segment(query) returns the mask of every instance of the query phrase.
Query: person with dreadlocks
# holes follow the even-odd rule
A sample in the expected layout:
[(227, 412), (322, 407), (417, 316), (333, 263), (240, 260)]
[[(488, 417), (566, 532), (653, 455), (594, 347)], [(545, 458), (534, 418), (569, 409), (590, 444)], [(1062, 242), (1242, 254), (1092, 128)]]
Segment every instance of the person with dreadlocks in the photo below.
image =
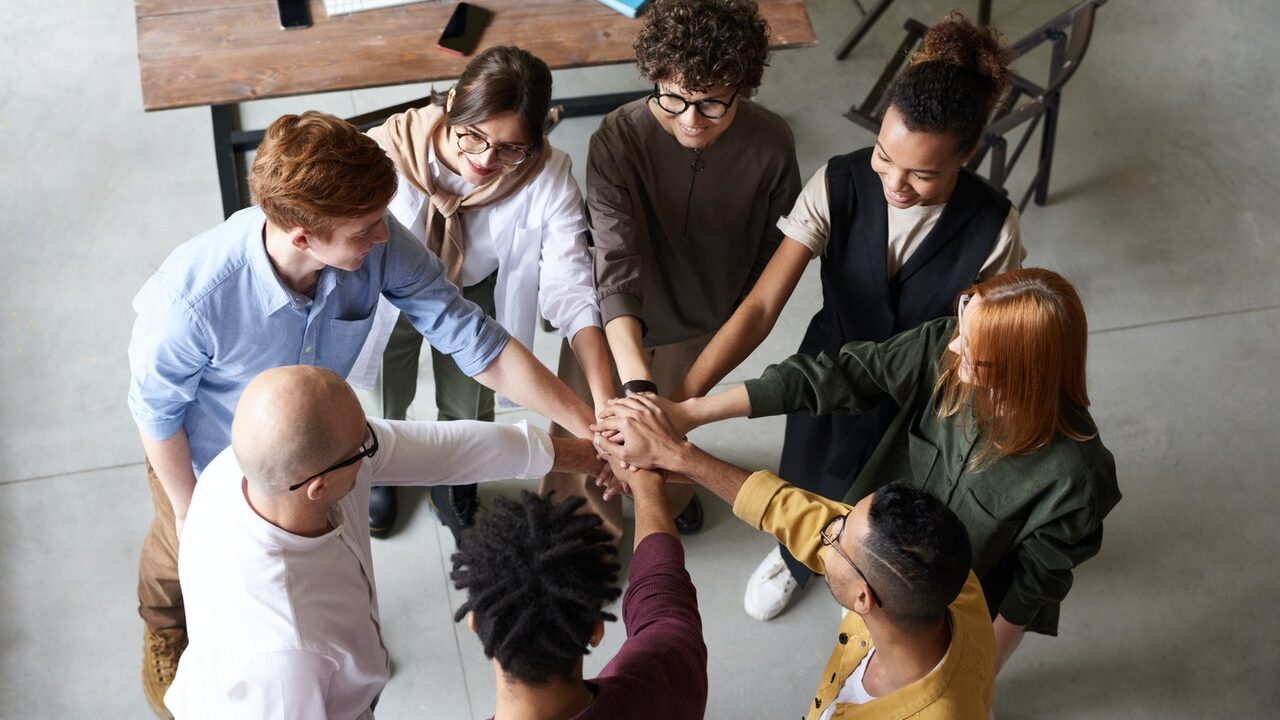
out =
[(635, 502), (634, 552), (621, 611), (628, 638), (596, 679), (583, 680), (583, 656), (602, 641), (605, 621), (617, 619), (602, 608), (619, 596), (613, 536), (595, 513), (578, 512), (586, 502), (580, 495), (561, 501), (524, 491), (519, 501), (500, 499), (477, 515), (475, 526), (463, 531), (462, 549), (453, 555), (452, 580), (467, 596), (454, 621), (467, 620), (494, 666), (497, 687), (494, 720), (534, 717), (545, 719), (694, 720), (704, 716), (708, 687), (706, 672), (707, 658), (695, 589), (685, 567), (684, 554), (671, 513), (663, 477), (648, 471), (628, 473), (616, 465), (613, 471), (627, 474)]

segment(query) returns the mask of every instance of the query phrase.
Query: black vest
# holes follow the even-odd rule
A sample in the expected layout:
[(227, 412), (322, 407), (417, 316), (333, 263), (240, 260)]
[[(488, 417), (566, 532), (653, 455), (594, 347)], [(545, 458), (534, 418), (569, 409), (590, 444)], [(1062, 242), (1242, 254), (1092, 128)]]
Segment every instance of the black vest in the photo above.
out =
[[(826, 170), (831, 224), (830, 240), (821, 262), (824, 307), (811, 320), (799, 352), (815, 356), (823, 352), (834, 358), (844, 343), (857, 340), (881, 342), (925, 322), (952, 313), (957, 295), (976, 281), (980, 269), (989, 256), (1010, 209), (1011, 202), (970, 171), (961, 169), (955, 189), (933, 228), (892, 279), (887, 272), (888, 208), (880, 178), (870, 166), (872, 147), (830, 159)], [(781, 466), (781, 476), (796, 484), (835, 499), (841, 499), (899, 409), (890, 401), (857, 417), (844, 412), (816, 418), (802, 412), (788, 416)]]

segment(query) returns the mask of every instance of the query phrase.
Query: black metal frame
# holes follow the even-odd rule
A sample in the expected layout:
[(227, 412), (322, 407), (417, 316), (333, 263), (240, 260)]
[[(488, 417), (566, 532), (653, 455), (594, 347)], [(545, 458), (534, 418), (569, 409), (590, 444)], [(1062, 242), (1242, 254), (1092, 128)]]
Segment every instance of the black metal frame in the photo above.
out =
[[(895, 0), (879, 0), (870, 11), (866, 11), (859, 0), (853, 0), (863, 14), (863, 18), (850, 32), (838, 47), (835, 56), (838, 60), (844, 60), (877, 22), (893, 3)], [(985, 26), (990, 24), (992, 0), (979, 0), (978, 21), (979, 25)]]
[[(225, 218), (248, 205), (248, 200), (243, 183), (245, 177), (244, 154), (258, 147), (264, 137), (265, 130), (239, 130), (239, 104), (211, 105), (212, 127), (222, 205)], [(648, 89), (626, 92), (579, 97), (552, 101), (552, 106), (561, 108), (560, 117), (580, 117), (606, 114), (628, 102), (649, 95)], [(430, 96), (362, 114), (347, 120), (362, 130), (367, 130), (380, 124), (392, 115), (425, 105), (430, 101)]]
[[(1005, 183), (1036, 130), (1042, 130), (1036, 171), (1018, 206), (1020, 213), (1033, 197), (1038, 206), (1046, 204), (1063, 88), (1079, 67), (1090, 43), (1096, 10), (1108, 0), (1084, 0), (1011, 45), (1016, 57), (1021, 57), (1046, 42), (1052, 44), (1048, 80), (1043, 86), (1015, 73), (1012, 78), (1010, 90), (1002, 97), (982, 135), (978, 150), (966, 166), (976, 173), (989, 155), (990, 162), (987, 180), (992, 186), (1007, 193)], [(846, 118), (874, 133), (878, 133), (888, 102), (886, 92), (895, 77), (908, 63), (910, 55), (928, 28), (918, 20), (908, 19), (904, 25), (906, 35), (870, 92), (861, 104), (855, 104), (845, 114)], [(1025, 124), (1025, 130), (1010, 154), (1006, 136)]]

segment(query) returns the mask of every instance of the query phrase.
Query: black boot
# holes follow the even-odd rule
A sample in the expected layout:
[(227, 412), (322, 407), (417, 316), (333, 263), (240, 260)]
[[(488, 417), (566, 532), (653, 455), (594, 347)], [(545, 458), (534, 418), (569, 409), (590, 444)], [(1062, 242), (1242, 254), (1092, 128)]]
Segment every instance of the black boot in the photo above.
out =
[(473, 524), (478, 505), (478, 493), (476, 484), (444, 486), (433, 486), (430, 490), (430, 495), (437, 517), (451, 531), (456, 545), (461, 546), (461, 531)]
[(702, 505), (696, 493), (686, 506), (674, 519), (678, 532), (682, 535), (691, 535), (700, 532), (704, 523), (704, 513)]
[(370, 535), (374, 538), (386, 538), (391, 534), (396, 518), (398, 507), (396, 487), (391, 486), (376, 486), (371, 488), (369, 506)]

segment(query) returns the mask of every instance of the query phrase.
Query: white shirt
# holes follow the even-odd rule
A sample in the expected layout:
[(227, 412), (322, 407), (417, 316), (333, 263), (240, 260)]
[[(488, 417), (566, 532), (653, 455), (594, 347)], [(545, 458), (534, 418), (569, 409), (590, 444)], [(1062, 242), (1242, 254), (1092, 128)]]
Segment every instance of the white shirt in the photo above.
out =
[[(830, 239), (831, 229), (829, 193), (826, 180), (826, 163), (808, 181), (789, 214), (781, 217), (776, 225), (787, 237), (808, 247), (815, 257), (823, 255)], [(889, 277), (893, 277), (921, 244), (936, 224), (945, 206), (945, 202), (934, 205), (910, 207), (903, 209), (888, 205), (887, 269)], [(990, 253), (977, 274), (980, 281), (1022, 266), (1026, 253), (1020, 238), (1019, 215), (1016, 206), (1011, 206)]]
[(371, 706), (389, 678), (388, 656), (382, 640), (371, 551), (367, 509), (371, 485), (461, 484), (512, 477), (537, 478), (550, 471), (555, 454), (547, 434), (524, 423), (501, 425), (474, 421), (400, 422), (368, 418), (380, 444), (378, 454), (362, 463), (353, 490), (330, 509), (333, 530), (317, 538), (288, 533), (257, 515), (244, 496), (243, 475), (230, 447), (218, 455), (204, 470), (191, 502), (179, 550), (179, 575), (184, 594), (189, 642), (164, 701), (176, 718), (301, 718), (372, 718)]
[[(526, 187), (501, 201), (466, 212), (464, 226), (466, 247), (461, 282), (468, 286), (492, 274), (496, 262), (495, 319), (525, 346), (532, 348), (539, 312), (569, 340), (585, 327), (602, 325), (594, 284), (592, 262), (587, 245), (587, 231), (581, 195), (571, 171), (571, 160), (565, 152), (546, 144), (543, 151), (550, 153), (542, 170)], [(398, 310), (387, 302), (379, 304), (373, 328), (347, 380), (359, 388), (373, 387)], [(425, 219), (429, 204), (425, 194), (401, 176), (398, 190), (388, 209), (420, 242), (426, 243)], [(440, 165), (431, 149), (432, 177), (455, 191), (447, 179), (451, 174), (463, 187), (467, 183)]]
[(872, 648), (846, 680), (837, 696), (821, 715), (820, 720), (830, 720), (834, 711), (839, 704), (864, 704), (877, 699), (867, 691), (863, 683), (865, 672), (870, 660), (876, 650)]

